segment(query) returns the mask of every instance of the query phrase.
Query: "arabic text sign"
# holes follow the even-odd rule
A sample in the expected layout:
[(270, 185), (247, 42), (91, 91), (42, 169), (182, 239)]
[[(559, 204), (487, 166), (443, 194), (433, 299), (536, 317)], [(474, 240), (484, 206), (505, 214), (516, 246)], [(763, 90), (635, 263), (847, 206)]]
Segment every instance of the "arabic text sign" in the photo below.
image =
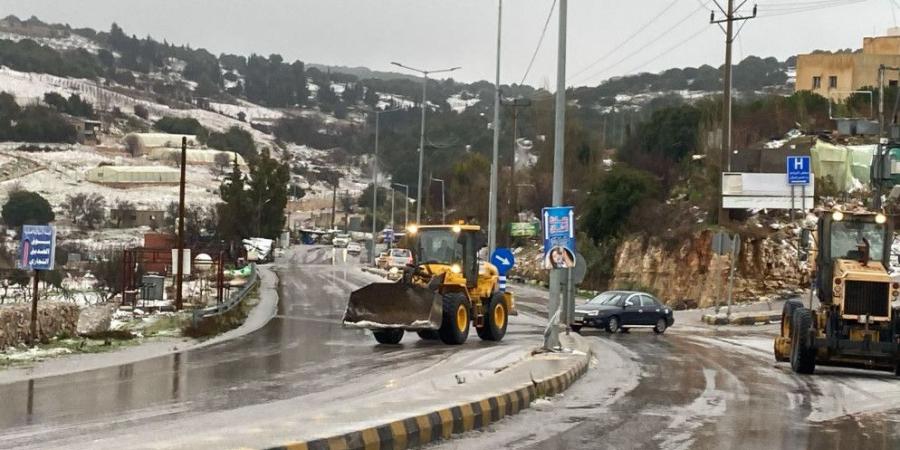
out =
[(19, 248), (19, 257), (17, 261), (18, 268), (25, 270), (53, 270), (55, 253), (55, 229), (49, 225), (23, 225)]

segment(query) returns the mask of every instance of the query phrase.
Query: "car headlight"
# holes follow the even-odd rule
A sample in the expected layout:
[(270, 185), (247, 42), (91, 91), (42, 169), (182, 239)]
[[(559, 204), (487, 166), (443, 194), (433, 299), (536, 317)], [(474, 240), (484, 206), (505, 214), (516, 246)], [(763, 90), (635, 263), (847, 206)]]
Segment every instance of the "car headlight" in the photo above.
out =
[(588, 311), (587, 315), (592, 316), (598, 316), (600, 312), (599, 310)]

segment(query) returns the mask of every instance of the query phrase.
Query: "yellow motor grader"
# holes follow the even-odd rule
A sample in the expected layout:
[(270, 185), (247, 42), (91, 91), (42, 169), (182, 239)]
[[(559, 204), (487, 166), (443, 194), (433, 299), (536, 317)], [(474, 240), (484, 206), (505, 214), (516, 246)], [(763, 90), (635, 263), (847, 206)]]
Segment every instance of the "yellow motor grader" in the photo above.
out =
[[(900, 376), (900, 310), (894, 308), (900, 298), (900, 284), (891, 280), (888, 270), (893, 233), (892, 225), (885, 215), (868, 212), (835, 212), (820, 213), (816, 230), (812, 234), (815, 247), (808, 255), (815, 258), (815, 285), (819, 306), (814, 308), (797, 300), (788, 301), (783, 307), (780, 337), (776, 338), (774, 345), (775, 358), (779, 361), (790, 361), (794, 373), (813, 374), (816, 365), (838, 365), (892, 370)], [(805, 232), (803, 241), (809, 242), (810, 233)]]
[(398, 344), (406, 331), (416, 331), (421, 339), (432, 340), (439, 339), (446, 344), (461, 345), (467, 340), (471, 325), (475, 326), (478, 336), (483, 340), (500, 341), (506, 333), (509, 315), (517, 315), (513, 295), (499, 290), (499, 275), (496, 267), (488, 262), (479, 261), (478, 252), (484, 246), (486, 238), (478, 226), (458, 224), (454, 225), (410, 226), (405, 243), (413, 253), (414, 262), (406, 268), (403, 278), (395, 283), (374, 283), (352, 292), (342, 323), (348, 327), (371, 329), (377, 341), (383, 344)]

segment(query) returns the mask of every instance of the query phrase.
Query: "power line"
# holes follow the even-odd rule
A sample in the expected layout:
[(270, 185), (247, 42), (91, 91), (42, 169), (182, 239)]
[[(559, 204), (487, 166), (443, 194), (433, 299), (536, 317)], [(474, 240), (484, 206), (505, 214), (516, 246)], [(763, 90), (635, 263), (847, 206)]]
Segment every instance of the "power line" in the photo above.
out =
[(655, 55), (651, 58), (649, 58), (643, 63), (625, 73), (635, 73), (654, 62), (659, 58), (685, 44), (693, 40), (704, 33), (709, 28), (703, 27), (696, 32), (690, 35)]
[(521, 86), (525, 81), (532, 68), (535, 61), (537, 55), (542, 46), (542, 44), (549, 26), (552, 16), (556, 6), (557, 0), (554, 0), (549, 11), (542, 31), (539, 40), (532, 56), (525, 72), (520, 83)]
[[(656, 42), (693, 17), (700, 10), (708, 5), (709, 1), (705, 3), (701, 2), (699, 6), (693, 10), (687, 15), (682, 18), (677, 22), (654, 37), (650, 42)], [(586, 81), (596, 77), (609, 71), (613, 68), (618, 66), (628, 60), (646, 50), (646, 47), (636, 50), (626, 55), (610, 65), (607, 66), (603, 69), (594, 73), (587, 77), (580, 77)]]
[(673, 0), (672, 2), (650, 20), (643, 25), (615, 47), (575, 73), (571, 75), (571, 79), (577, 79), (579, 75), (589, 70), (625, 46), (637, 36), (648, 28), (673, 7), (679, 0)]

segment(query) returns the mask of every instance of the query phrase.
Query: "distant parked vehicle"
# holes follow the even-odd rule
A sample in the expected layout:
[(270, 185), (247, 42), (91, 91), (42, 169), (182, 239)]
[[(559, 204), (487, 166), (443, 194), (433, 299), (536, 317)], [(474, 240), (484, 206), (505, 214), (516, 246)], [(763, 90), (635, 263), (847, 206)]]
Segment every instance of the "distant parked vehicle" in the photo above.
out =
[(577, 332), (583, 327), (605, 328), (609, 333), (615, 333), (635, 327), (653, 328), (654, 332), (661, 334), (674, 323), (674, 319), (672, 309), (664, 305), (651, 295), (643, 292), (627, 291), (609, 291), (600, 294), (582, 305), (576, 307), (572, 329)]
[(355, 242), (350, 242), (346, 247), (347, 253), (353, 255), (357, 255), (361, 254), (362, 250), (362, 246), (359, 243)]
[(351, 238), (349, 234), (337, 234), (332, 240), (332, 245), (337, 248), (345, 248), (351, 243)]
[(409, 265), (413, 264), (413, 259), (411, 251), (407, 249), (399, 249), (395, 248), (390, 250), (387, 263), (388, 269), (393, 268), (398, 268), (402, 269)]

